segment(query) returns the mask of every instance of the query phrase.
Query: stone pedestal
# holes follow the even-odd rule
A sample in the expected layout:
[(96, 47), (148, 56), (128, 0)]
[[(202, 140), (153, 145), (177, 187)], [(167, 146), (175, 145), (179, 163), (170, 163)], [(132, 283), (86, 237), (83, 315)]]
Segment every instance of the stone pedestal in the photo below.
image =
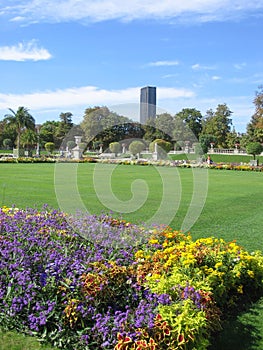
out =
[(83, 151), (79, 146), (81, 142), (82, 137), (80, 136), (75, 136), (75, 138), (76, 148), (75, 146), (72, 150), (72, 154), (73, 158), (74, 159), (78, 160), (82, 158), (82, 155)]
[(154, 145), (154, 153), (153, 151), (152, 156), (153, 160), (157, 161), (158, 159), (158, 146), (156, 142)]

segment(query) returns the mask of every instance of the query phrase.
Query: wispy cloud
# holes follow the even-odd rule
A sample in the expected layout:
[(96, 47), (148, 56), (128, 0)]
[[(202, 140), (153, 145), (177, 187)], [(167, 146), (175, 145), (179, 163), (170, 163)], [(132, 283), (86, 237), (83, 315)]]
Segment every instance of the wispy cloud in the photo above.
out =
[(192, 69), (197, 71), (198, 70), (215, 70), (216, 68), (217, 67), (213, 66), (202, 65), (198, 63), (195, 64), (191, 66)]
[(47, 60), (51, 58), (52, 57), (50, 53), (46, 49), (39, 47), (38, 46), (36, 40), (32, 40), (26, 43), (19, 43), (15, 45), (11, 46), (4, 46), (0, 47), (0, 60), (11, 61), (26, 61), (30, 60), (32, 61)]
[(147, 65), (150, 66), (154, 66), (158, 67), (163, 66), (175, 66), (179, 65), (179, 62), (177, 61), (169, 61), (165, 60), (163, 61), (159, 61), (151, 62)]
[(219, 76), (215, 76), (217, 75), (213, 76), (210, 78), (213, 80), (219, 80), (223, 79)]
[[(139, 87), (129, 88), (121, 90), (107, 90), (92, 86), (83, 86), (85, 87), (71, 88), (63, 90), (49, 91), (37, 92), (29, 94), (0, 94), (0, 109), (15, 108), (19, 106), (25, 106), (31, 110), (60, 108), (61, 110), (74, 108), (77, 106), (85, 108), (96, 105), (109, 105), (125, 103), (139, 103), (140, 89)], [(157, 93), (158, 100), (165, 99), (189, 98), (194, 96), (194, 92), (192, 90), (181, 88), (159, 87)]]
[(247, 64), (244, 62), (240, 63), (238, 63), (234, 64), (234, 68), (238, 70), (241, 70), (246, 67)]
[(21, 20), (25, 19), (29, 22), (34, 21), (38, 18), (38, 21), (55, 22), (74, 20), (102, 21), (106, 20), (117, 19), (128, 21), (139, 19), (177, 19), (175, 18), (206, 22), (231, 19), (248, 16), (252, 14), (256, 16), (263, 7), (262, 1), (256, 0), (244, 1), (246, 0), (187, 0), (183, 1), (179, 0), (165, 0), (153, 2), (152, 0), (134, 0), (129, 2), (121, 0), (66, 0), (56, 1), (55, 6), (53, 0), (13, 0), (8, 6), (0, 8), (0, 13), (10, 16), (10, 19)]

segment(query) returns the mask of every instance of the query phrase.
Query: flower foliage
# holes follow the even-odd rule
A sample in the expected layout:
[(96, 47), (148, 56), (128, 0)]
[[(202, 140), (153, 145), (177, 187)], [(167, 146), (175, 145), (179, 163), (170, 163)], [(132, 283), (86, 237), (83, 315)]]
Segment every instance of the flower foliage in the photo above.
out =
[[(136, 244), (131, 244), (132, 238), (127, 245), (104, 244), (103, 239), (116, 241), (116, 237), (138, 236), (142, 229), (128, 223), (105, 216), (97, 218), (90, 216), (74, 225), (64, 213), (44, 208), (41, 212), (31, 209), (1, 208), (0, 213), (0, 322), (1, 328), (12, 329), (36, 336), (41, 340), (50, 342), (57, 347), (72, 350), (115, 349), (113, 350), (207, 349), (210, 335), (220, 329), (222, 316), (230, 308), (242, 302), (255, 299), (260, 296), (263, 288), (263, 256), (258, 252), (250, 254), (234, 242), (227, 243), (220, 239), (208, 238), (193, 241), (190, 235), (186, 235), (168, 228), (157, 227), (147, 231), (147, 240), (141, 240)], [(89, 235), (80, 234), (80, 229), (83, 225), (89, 228)]]
[(220, 170), (250, 171), (257, 172), (263, 172), (263, 164), (257, 166), (248, 164), (230, 163), (216, 163), (208, 164), (205, 162), (199, 162), (195, 160), (158, 160), (146, 159), (114, 158), (110, 159), (104, 158), (99, 158), (96, 156), (86, 156), (80, 159), (66, 158), (61, 158), (58, 154), (57, 156), (53, 156), (39, 157), (23, 157), (15, 158), (7, 156), (7, 157), (4, 156), (0, 157), (0, 163), (66, 163), (101, 163), (123, 165), (129, 165), (152, 166), (162, 166), (184, 168), (200, 168)]

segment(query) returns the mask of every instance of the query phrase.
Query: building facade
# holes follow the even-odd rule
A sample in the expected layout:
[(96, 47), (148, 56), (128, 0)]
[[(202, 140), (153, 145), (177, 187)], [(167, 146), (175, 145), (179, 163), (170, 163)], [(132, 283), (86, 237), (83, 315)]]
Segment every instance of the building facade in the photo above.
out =
[(145, 87), (141, 88), (140, 95), (140, 122), (141, 124), (145, 124), (148, 118), (156, 118), (156, 87), (146, 86), (148, 87)]

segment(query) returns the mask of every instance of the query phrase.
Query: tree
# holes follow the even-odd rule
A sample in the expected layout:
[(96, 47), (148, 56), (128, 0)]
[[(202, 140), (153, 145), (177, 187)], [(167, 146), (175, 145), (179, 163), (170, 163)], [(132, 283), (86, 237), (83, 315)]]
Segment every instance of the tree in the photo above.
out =
[(184, 147), (184, 146), (186, 142), (191, 144), (196, 142), (198, 141), (195, 135), (186, 122), (181, 116), (176, 114), (174, 118), (174, 123), (173, 138), (176, 143), (177, 146)]
[(133, 141), (132, 141), (129, 146), (129, 151), (130, 151), (132, 155), (140, 154), (145, 147), (144, 143), (140, 141), (135, 141), (137, 140)]
[(174, 116), (176, 117), (174, 118), (178, 117), (184, 121), (188, 126), (195, 136), (196, 138), (197, 141), (202, 130), (202, 119), (203, 119), (202, 115), (200, 111), (194, 108), (185, 108)]
[(48, 142), (52, 142), (55, 144), (55, 148), (59, 148), (61, 143), (61, 139), (57, 137), (57, 132), (59, 125), (60, 122), (58, 121), (46, 121), (46, 122), (42, 124), (39, 132), (39, 136), (41, 145), (43, 146)]
[(15, 130), (17, 135), (17, 145), (18, 153), (19, 155), (20, 144), (20, 140), (22, 132), (27, 129), (34, 130), (35, 130), (35, 120), (29, 112), (28, 108), (22, 107), (18, 107), (18, 109), (16, 112), (10, 108), (9, 107), (9, 111), (12, 113), (10, 114), (6, 114), (5, 116), (5, 120), (7, 124), (7, 125), (11, 130)]
[(258, 142), (252, 142), (247, 144), (246, 149), (247, 153), (253, 155), (254, 160), (255, 160), (255, 156), (260, 154), (262, 151), (262, 145)]
[(227, 148), (233, 148), (238, 144), (240, 144), (240, 137), (235, 130), (234, 128), (233, 130), (228, 133), (226, 137), (226, 140)]
[(12, 145), (12, 140), (8, 138), (7, 138), (3, 140), (3, 145), (5, 148), (6, 149), (10, 149)]
[(115, 154), (116, 157), (117, 155), (120, 151), (121, 150), (121, 146), (119, 142), (111, 142), (109, 145), (110, 151)]
[(0, 123), (0, 146), (4, 145), (3, 144), (4, 139), (11, 139), (12, 143), (12, 147), (15, 143), (16, 137), (17, 137), (16, 132), (15, 130), (10, 130), (10, 126), (8, 129), (7, 124), (8, 124), (6, 120), (1, 120)]
[(103, 143), (106, 147), (112, 142), (116, 142), (121, 140), (124, 138), (128, 138), (131, 133), (132, 126), (138, 129), (137, 125), (129, 119), (116, 113), (112, 112), (106, 107), (96, 107), (92, 108), (85, 109), (85, 114), (83, 120), (80, 125), (85, 134), (86, 139), (89, 145), (93, 142)]
[(155, 137), (157, 139), (162, 139), (167, 141), (171, 141), (172, 139), (172, 133), (174, 129), (174, 119), (171, 115), (167, 113), (162, 113), (164, 114), (157, 115), (155, 121), (155, 128), (156, 126)]
[(207, 114), (204, 122), (204, 126), (202, 132), (202, 134), (209, 134), (215, 136), (217, 140), (218, 147), (224, 148), (227, 146), (226, 142), (227, 138), (227, 134), (230, 132), (232, 123), (232, 119), (230, 119), (230, 117), (232, 113), (226, 104), (219, 104), (215, 112), (211, 109), (207, 111)]
[(263, 85), (261, 85), (256, 92), (256, 95), (253, 102), (255, 106), (255, 113), (252, 115), (250, 123), (247, 126), (247, 133), (250, 141), (258, 142), (263, 143)]
[(52, 153), (53, 152), (55, 148), (55, 144), (52, 142), (48, 142), (45, 144), (45, 148), (47, 152)]
[(60, 113), (60, 115), (61, 123), (70, 127), (72, 127), (73, 126), (72, 119), (73, 114), (71, 112), (67, 112), (63, 113), (64, 112)]
[(38, 136), (35, 130), (26, 129), (21, 135), (21, 143), (24, 148), (31, 149), (36, 145), (38, 140)]
[(56, 135), (57, 140), (59, 140), (61, 144), (66, 135), (67, 135), (73, 126), (72, 119), (72, 114), (71, 112), (67, 112), (65, 113), (61, 113), (60, 116), (60, 122), (58, 122), (58, 125), (56, 129)]
[(203, 151), (203, 153), (207, 153), (209, 148), (211, 147), (211, 143), (212, 144), (216, 146), (217, 140), (218, 139), (214, 136), (209, 134), (201, 134), (199, 138), (200, 145)]

